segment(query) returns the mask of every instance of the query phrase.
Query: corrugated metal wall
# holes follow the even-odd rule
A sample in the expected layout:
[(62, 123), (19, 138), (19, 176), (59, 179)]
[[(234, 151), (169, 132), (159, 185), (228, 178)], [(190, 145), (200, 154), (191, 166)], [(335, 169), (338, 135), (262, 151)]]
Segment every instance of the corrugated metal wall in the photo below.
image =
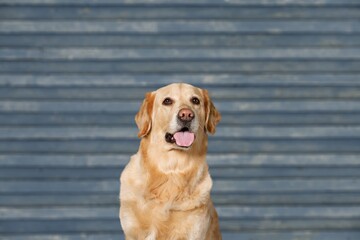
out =
[(213, 197), (220, 216), (225, 239), (246, 239), (273, 240), (306, 239), (321, 240), (360, 239), (360, 0), (273, 0), (218, 0), (182, 1), (153, 0), (149, 1), (103, 0), (0, 0), (0, 238), (9, 240), (32, 239), (119, 239), (121, 232), (118, 217), (118, 178), (123, 167), (137, 148), (136, 129), (133, 118), (145, 93), (171, 82), (186, 82), (209, 89), (223, 118), (216, 135), (211, 137), (208, 158), (214, 182)]

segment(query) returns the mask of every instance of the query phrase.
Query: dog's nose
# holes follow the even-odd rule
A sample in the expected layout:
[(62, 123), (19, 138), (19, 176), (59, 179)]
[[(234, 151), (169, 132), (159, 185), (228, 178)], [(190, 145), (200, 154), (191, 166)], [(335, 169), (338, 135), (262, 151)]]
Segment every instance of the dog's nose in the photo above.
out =
[(184, 108), (180, 110), (178, 114), (178, 119), (184, 122), (188, 122), (192, 120), (193, 120), (194, 116), (194, 112), (191, 110), (187, 108)]

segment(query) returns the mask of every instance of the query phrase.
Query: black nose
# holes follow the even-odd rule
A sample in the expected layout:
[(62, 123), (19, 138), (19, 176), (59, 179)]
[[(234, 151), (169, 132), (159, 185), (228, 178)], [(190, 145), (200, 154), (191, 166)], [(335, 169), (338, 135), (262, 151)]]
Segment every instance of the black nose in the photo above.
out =
[(194, 112), (191, 110), (187, 108), (184, 108), (180, 110), (178, 114), (178, 119), (183, 122), (188, 122), (194, 119)]

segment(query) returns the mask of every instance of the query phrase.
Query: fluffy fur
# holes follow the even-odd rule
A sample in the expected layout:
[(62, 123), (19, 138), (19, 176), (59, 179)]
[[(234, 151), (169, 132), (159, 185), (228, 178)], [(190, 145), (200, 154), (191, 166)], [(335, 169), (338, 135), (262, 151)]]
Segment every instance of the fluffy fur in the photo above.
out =
[[(121, 224), (127, 240), (137, 240), (141, 239), (152, 240), (169, 240), (173, 239), (196, 240), (221, 239), (218, 222), (218, 217), (210, 197), (210, 191), (212, 187), (212, 181), (208, 171), (208, 166), (206, 162), (207, 141), (207, 133), (215, 134), (215, 127), (220, 120), (220, 116), (210, 99), (207, 91), (182, 83), (175, 83), (147, 94), (139, 111), (135, 118), (139, 131), (138, 136), (142, 138), (138, 152), (133, 156), (121, 175), (120, 203), (121, 201), (120, 214)], [(165, 133), (178, 131), (179, 123), (176, 116), (182, 108), (192, 109), (195, 116), (191, 124), (190, 131), (196, 135), (195, 139), (190, 148), (179, 147), (175, 144), (165, 141)], [(163, 100), (168, 97), (174, 101), (171, 105), (164, 105)], [(194, 96), (200, 100), (200, 104), (195, 104), (191, 101)]]

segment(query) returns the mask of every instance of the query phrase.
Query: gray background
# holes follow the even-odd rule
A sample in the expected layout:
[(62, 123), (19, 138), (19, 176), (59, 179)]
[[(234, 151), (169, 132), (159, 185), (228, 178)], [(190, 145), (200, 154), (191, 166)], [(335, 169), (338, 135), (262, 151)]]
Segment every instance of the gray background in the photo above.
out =
[(213, 198), (219, 213), (224, 239), (253, 240), (324, 239), (328, 240), (360, 239), (360, 9), (360, 0), (305, 0), (293, 1), (237, 0), (225, 1), (217, 0), (181, 1), (153, 0), (149, 1), (101, 0), (84, 1), (56, 0), (0, 0), (0, 238), (8, 240), (37, 239), (120, 239), (121, 231), (118, 219), (118, 178), (123, 167), (138, 147), (137, 130), (133, 119), (145, 93), (172, 82), (187, 82), (209, 90), (223, 117), (215, 136), (210, 138), (208, 159), (214, 181)]

